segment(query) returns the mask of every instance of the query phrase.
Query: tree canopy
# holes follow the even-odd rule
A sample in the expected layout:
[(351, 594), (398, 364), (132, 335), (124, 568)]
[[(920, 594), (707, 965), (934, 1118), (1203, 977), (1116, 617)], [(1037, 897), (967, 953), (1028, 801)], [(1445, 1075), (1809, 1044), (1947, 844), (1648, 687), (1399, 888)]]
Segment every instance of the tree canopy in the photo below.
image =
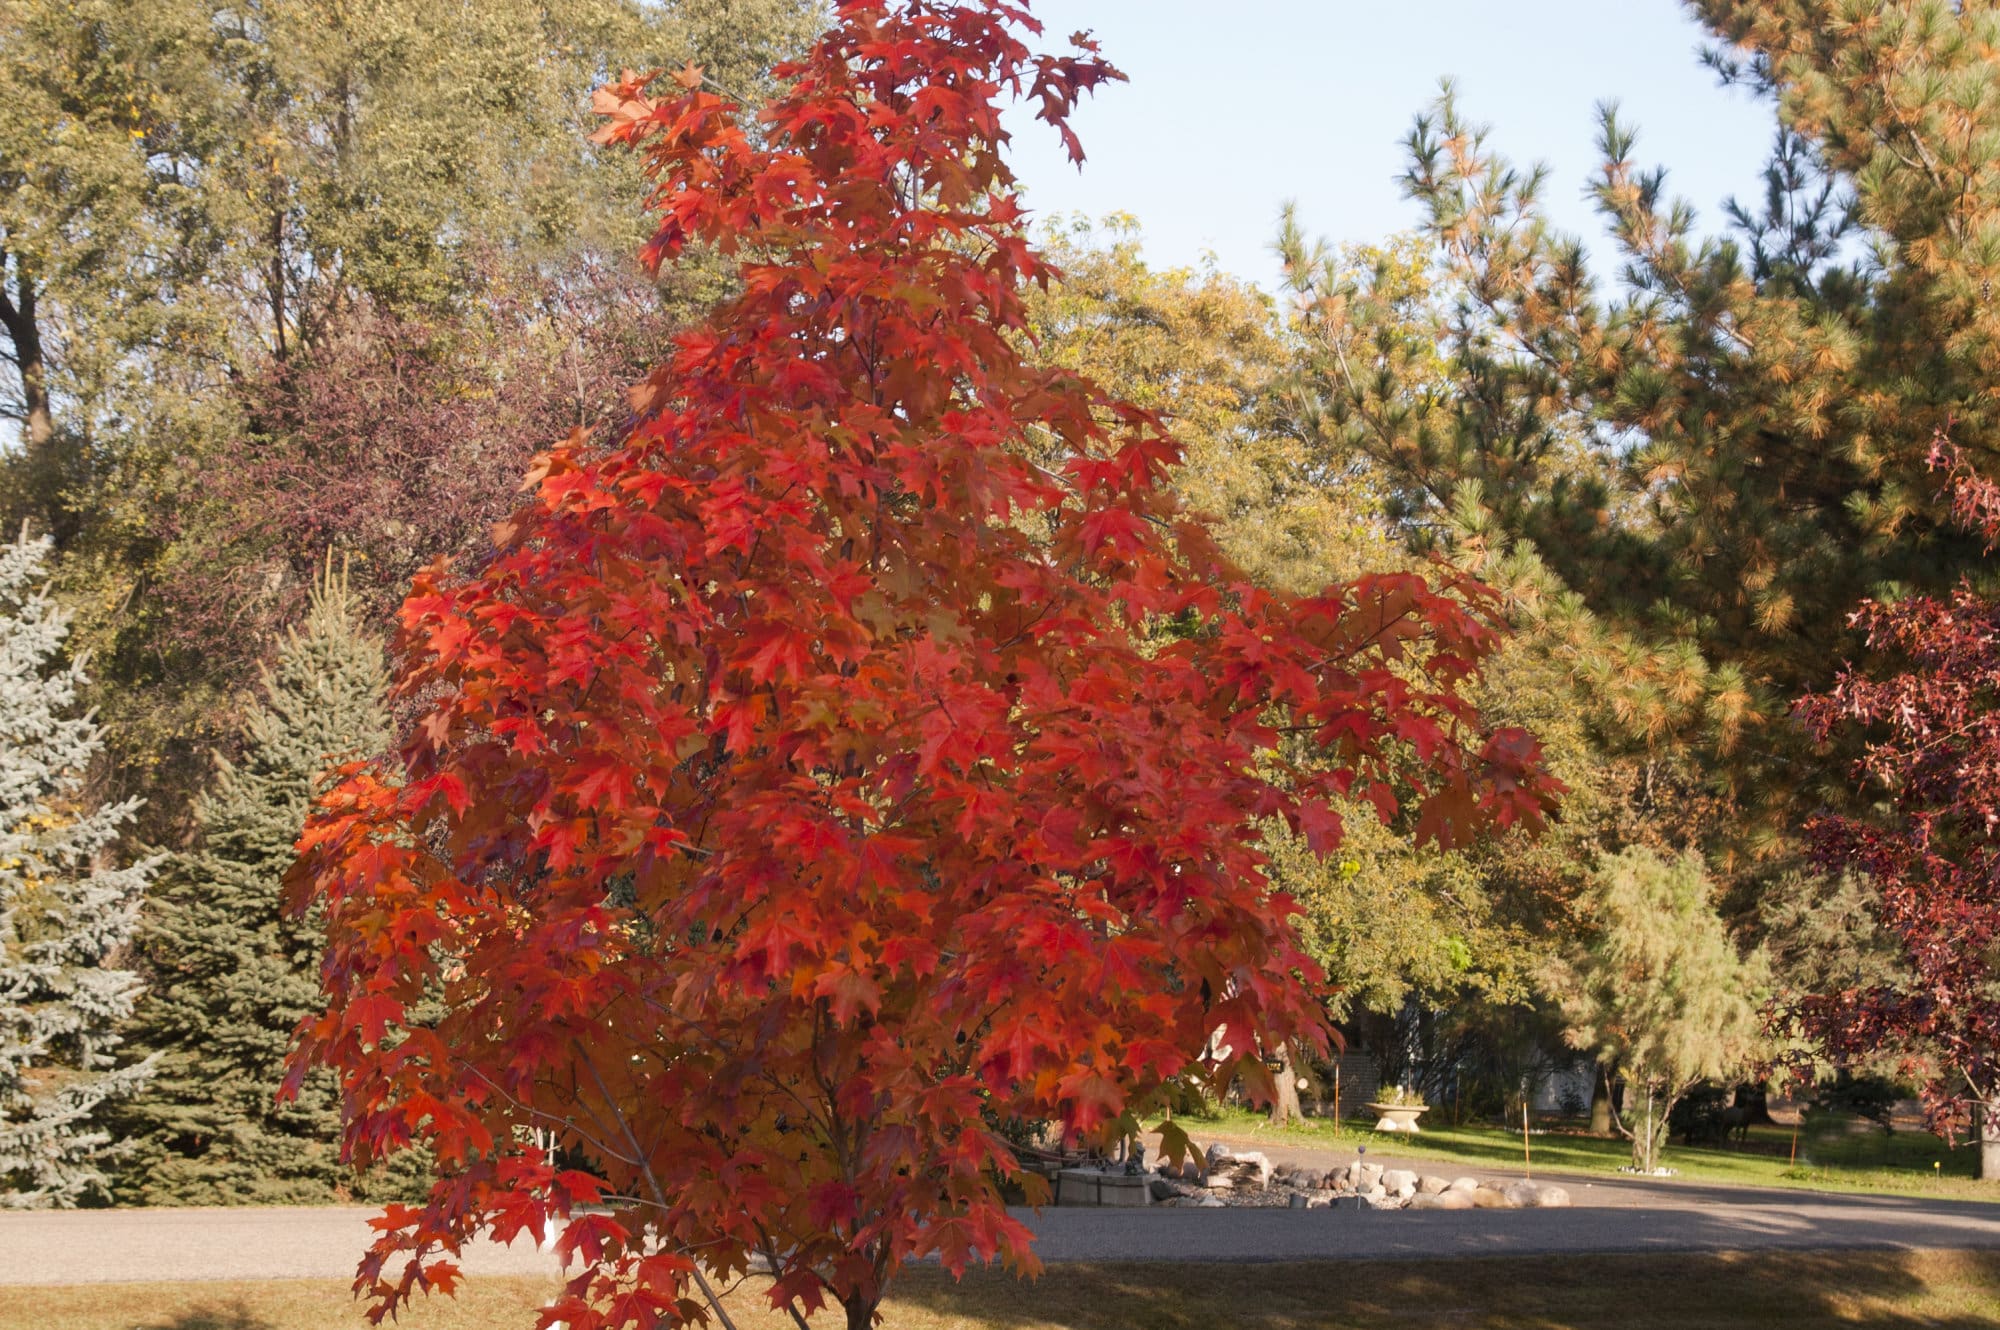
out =
[(1543, 174), (1507, 162), (1448, 90), (1411, 130), (1404, 186), (1422, 212), (1423, 262), (1439, 294), (1417, 301), (1393, 271), (1329, 268), (1294, 231), (1285, 238), (1290, 275), (1316, 329), (1314, 425), (1378, 462), (1422, 541), (1451, 544), (1560, 625), (1621, 725), (1645, 743), (1695, 747), (1723, 787), (1753, 813), (1720, 849), (1759, 848), (1819, 799), (1840, 796), (1788, 709), (1862, 646), (1846, 620), (1856, 603), (1899, 587), (1938, 590), (1982, 566), (1980, 545), (1938, 517), (1929, 440), (1946, 425), (1981, 468), (1995, 455), (1990, 384), (1996, 350), (1992, 287), (2000, 188), (1993, 171), (1996, 11), (1924, 0), (1864, 8), (1826, 0), (1705, 0), (1692, 8), (1717, 36), (1711, 63), (1774, 99), (1779, 122), (1762, 199), (1731, 207), (1729, 232), (1711, 236), (1638, 153), (1639, 137), (1607, 106), (1599, 130), (1604, 162), (1592, 189), (1621, 263), (1616, 289), (1600, 290), (1579, 239), (1556, 232), (1540, 210)]
[[(1028, 1230), (1005, 1212), (996, 1183), (1017, 1167), (984, 1115), (1055, 1120), (1072, 1138), (1111, 1140), (1182, 1077), (1264, 1074), (1259, 1049), (1324, 1040), (1316, 974), (1263, 870), (1258, 833), (1274, 817), (1329, 848), (1342, 829), (1326, 798), (1347, 793), (1387, 817), (1409, 802), (1414, 836), (1454, 844), (1487, 825), (1536, 824), (1554, 793), (1524, 732), (1483, 730), (1462, 689), (1498, 641), (1481, 588), (1448, 574), (1373, 573), (1296, 598), (1258, 588), (1230, 564), (1165, 483), (1181, 451), (1158, 416), (1022, 354), (1023, 289), (1049, 275), (1024, 230), (995, 101), (1017, 88), (1064, 134), (1074, 101), (1116, 73), (1081, 38), (1074, 55), (1036, 55), (1023, 42), (1036, 26), (1008, 4), (852, 1), (755, 120), (690, 66), (658, 97), (635, 75), (600, 92), (601, 138), (644, 153), (660, 217), (651, 262), (702, 242), (735, 259), (741, 287), (635, 390), (636, 422), (601, 442), (579, 434), (537, 460), (533, 495), (481, 568), (423, 575), (406, 604), (397, 695), (418, 709), (396, 773), (363, 767), (325, 798), (306, 832), (298, 882), (328, 915), (327, 1011), (309, 1025), (295, 1073), (333, 1065), (350, 1093), (346, 1145), (361, 1163), (423, 1140), (441, 1173), (427, 1206), (393, 1210), (362, 1280), (387, 1308), (455, 1274), (437, 1252), (482, 1229), (505, 1237), (571, 1215), (558, 1244), (585, 1265), (552, 1313), (577, 1328), (692, 1318), (707, 1278), (769, 1262), (773, 1305), (807, 1312), (833, 1301), (861, 1328), (902, 1263), (933, 1252), (954, 1272), (976, 1258), (1033, 1266)], [(1287, 759), (1288, 736), (1312, 743), (1316, 762)]]

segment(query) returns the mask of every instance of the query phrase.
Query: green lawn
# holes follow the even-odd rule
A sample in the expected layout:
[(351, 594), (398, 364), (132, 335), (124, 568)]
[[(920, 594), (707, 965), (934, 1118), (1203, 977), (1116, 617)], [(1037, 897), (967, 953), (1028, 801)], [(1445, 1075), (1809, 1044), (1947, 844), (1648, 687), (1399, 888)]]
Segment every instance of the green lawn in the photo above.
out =
[[(906, 1272), (885, 1308), (882, 1330), (1332, 1330), (1336, 1327), (1391, 1326), (1420, 1330), (1726, 1330), (1845, 1327), (1855, 1330), (1974, 1330), (2000, 1323), (2000, 1253), (1860, 1252), (1836, 1254), (1581, 1256), (1430, 1261), (1247, 1265), (1132, 1264), (1054, 1267), (1034, 1284), (979, 1270), (956, 1283), (934, 1268)], [(342, 1281), (267, 1280), (209, 1284), (122, 1284), (0, 1290), (0, 1330), (362, 1330), (364, 1324)], [(530, 1330), (553, 1282), (527, 1279), (472, 1279), (455, 1300), (438, 1299), (403, 1317), (401, 1330)], [(791, 1323), (764, 1308), (753, 1285), (727, 1299), (738, 1330), (790, 1330)], [(814, 1330), (838, 1330), (837, 1315), (813, 1317)]]
[[(1884, 1135), (1876, 1130), (1816, 1143), (1800, 1138), (1798, 1161), (1791, 1160), (1792, 1134), (1788, 1128), (1752, 1127), (1749, 1142), (1722, 1147), (1669, 1147), (1662, 1162), (1690, 1180), (1856, 1192), (1887, 1192), (2000, 1202), (2000, 1187), (1975, 1181), (1975, 1149), (1967, 1142), (1952, 1150), (1938, 1137), (1915, 1130)], [(1357, 1146), (1405, 1158), (1460, 1162), (1471, 1167), (1521, 1168), (1524, 1144), (1520, 1133), (1487, 1126), (1427, 1122), (1418, 1137), (1373, 1133), (1371, 1119), (1315, 1119), (1297, 1128), (1271, 1129), (1260, 1114), (1227, 1108), (1211, 1115), (1178, 1118), (1198, 1142), (1219, 1135), (1352, 1151)], [(1530, 1138), (1534, 1170), (1604, 1175), (1630, 1163), (1630, 1143), (1552, 1127)]]

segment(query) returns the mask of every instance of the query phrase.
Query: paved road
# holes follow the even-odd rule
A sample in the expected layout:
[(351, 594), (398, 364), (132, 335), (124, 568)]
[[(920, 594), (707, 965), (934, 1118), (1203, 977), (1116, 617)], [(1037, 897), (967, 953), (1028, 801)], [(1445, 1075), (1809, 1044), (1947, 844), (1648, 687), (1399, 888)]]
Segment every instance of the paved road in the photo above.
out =
[(1563, 1179), (1576, 1205), (1561, 1210), (1377, 1212), (1344, 1207), (1317, 1210), (1243, 1209), (1054, 1209), (1030, 1220), (1038, 1235), (1037, 1249), (1046, 1261), (1109, 1260), (1249, 1261), (1422, 1258), (1592, 1252), (2000, 1248), (2000, 1208), (1978, 1203), (1844, 1197), (1786, 1191), (1748, 1193), (1730, 1188), (1688, 1188), (1664, 1206), (1611, 1185), (1584, 1187)]
[[(350, 1278), (373, 1236), (368, 1221), (380, 1212), (368, 1207), (173, 1208), (23, 1213), (0, 1212), (0, 1286), (274, 1278)], [(470, 1274), (531, 1274), (557, 1271), (555, 1259), (524, 1240), (509, 1248), (485, 1242), (469, 1250), (459, 1263)]]
[[(2000, 1206), (1891, 1197), (1840, 1196), (1797, 1191), (1563, 1177), (1575, 1205), (1567, 1210), (1382, 1213), (1349, 1209), (1062, 1209), (1029, 1217), (1045, 1260), (1255, 1261), (1502, 1255), (1559, 1252), (1688, 1251), (1765, 1249), (2000, 1248)], [(317, 1208), (112, 1210), (0, 1215), (0, 1286), (139, 1281), (349, 1276), (369, 1237), (367, 1208)], [(524, 1241), (508, 1249), (482, 1243), (460, 1261), (470, 1275), (554, 1273), (554, 1258)]]

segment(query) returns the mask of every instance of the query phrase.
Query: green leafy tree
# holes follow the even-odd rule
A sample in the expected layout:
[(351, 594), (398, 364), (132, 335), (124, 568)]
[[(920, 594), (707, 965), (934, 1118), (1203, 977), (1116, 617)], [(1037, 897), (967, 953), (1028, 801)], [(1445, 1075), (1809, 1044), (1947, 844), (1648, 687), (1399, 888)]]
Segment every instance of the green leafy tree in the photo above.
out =
[(1596, 933), (1550, 975), (1569, 1023), (1568, 1039), (1620, 1068), (1627, 1088), (1625, 1121), (1617, 1125), (1633, 1142), (1633, 1167), (1649, 1172), (1658, 1166), (1673, 1105), (1702, 1081), (1736, 1076), (1750, 1067), (1760, 1052), (1768, 964), (1760, 952), (1744, 958), (1714, 908), (1714, 887), (1699, 857), (1691, 852), (1671, 859), (1637, 847), (1603, 859), (1594, 875), (1588, 905)]
[(346, 575), (328, 570), (315, 585), (305, 621), (288, 634), (247, 722), (242, 758), (221, 763), (216, 785), (197, 804), (198, 844), (175, 858), (149, 902), (139, 942), (155, 983), (135, 1014), (131, 1041), (157, 1057), (158, 1075), (120, 1117), (133, 1149), (119, 1182), (120, 1196), (148, 1203), (211, 1204), (322, 1202), (355, 1180), (339, 1159), (339, 1089), (326, 1074), (305, 1079), (296, 1095), (278, 1103), (285, 1054), (296, 1026), (315, 1008), (321, 945), (317, 920), (292, 918), (282, 907), (282, 878), (323, 773), (343, 762), (378, 755), (392, 737), (384, 700), (387, 678), (384, 645), (363, 623)]
[(182, 393), (188, 382), (162, 358), (170, 346), (214, 334), (201, 274), (213, 257), (212, 231), (204, 216), (208, 192), (193, 172), (217, 131), (216, 51), (205, 5), (176, 0), (133, 6), (109, 0), (0, 2), (0, 351), (0, 417), (18, 445), (9, 464), (12, 518), (31, 514), (67, 548), (86, 523), (87, 495), (116, 504), (100, 485), (122, 469), (104, 450), (123, 452), (129, 429), (177, 430), (196, 406)]
[[(238, 708), (326, 542), (277, 523), (301, 557), (267, 563), (273, 513), (218, 508), (213, 479), (244, 462), (319, 461), (318, 438), (294, 439), (301, 383), (336, 361), (362, 379), (408, 377), (402, 341), (356, 367), (353, 348), (386, 322), (418, 328), (451, 398), (473, 407), (509, 393), (477, 368), (537, 357), (556, 339), (581, 380), (608, 358), (556, 305), (610, 255), (629, 274), (644, 183), (632, 161), (587, 143), (588, 91), (612, 69), (703, 62), (718, 81), (753, 90), (818, 27), (812, 0), (558, 0), (554, 3), (290, 0), (220, 7), (204, 0), (0, 0), (0, 417), (0, 518), (56, 537), (56, 589), (92, 659), (111, 746), (98, 777), (117, 790), (150, 790), (141, 833), (177, 842), (212, 748), (231, 742)], [(232, 600), (217, 617), (257, 649), (187, 650), (179, 591), (191, 566), (212, 567)], [(691, 308), (712, 291), (717, 263), (696, 254), (663, 278), (658, 303)], [(582, 414), (570, 403), (501, 437), (553, 437), (605, 410), (594, 395)], [(361, 456), (386, 471), (404, 456), (387, 449)]]
[(1274, 426), (1293, 351), (1268, 296), (1214, 267), (1154, 269), (1143, 258), (1137, 221), (1117, 214), (1096, 225), (1078, 218), (1049, 225), (1042, 235), (1063, 279), (1029, 295), (1029, 308), (1040, 359), (1114, 386), (1135, 403), (1172, 418), (1185, 450), (1172, 482), (1190, 506), (1214, 517), (1216, 537), (1230, 557), (1263, 586), (1301, 592), (1369, 569), (1407, 563), (1376, 511), (1380, 500), (1364, 458), (1312, 451), (1312, 442)]
[[(1267, 297), (1214, 268), (1154, 269), (1144, 261), (1134, 220), (1116, 216), (1103, 223), (1059, 222), (1045, 232), (1063, 279), (1029, 297), (1039, 354), (1172, 419), (1186, 449), (1172, 480), (1190, 507), (1213, 514), (1220, 546), (1259, 584), (1302, 591), (1368, 567), (1422, 566), (1396, 539), (1402, 515), (1376, 461), (1334, 433), (1297, 427), (1314, 400), (1300, 391), (1294, 368), (1311, 330), (1287, 325)], [(1407, 826), (1386, 826), (1359, 800), (1341, 805), (1348, 836), (1338, 857), (1323, 859), (1279, 825), (1266, 836), (1274, 876), (1304, 909), (1301, 938), (1338, 984), (1335, 1015), (1396, 1011), (1410, 995), (1429, 1005), (1499, 1012), (1496, 1021), (1518, 1023), (1518, 1004), (1535, 1001), (1533, 977), (1572, 928), (1570, 908), (1599, 844), (1629, 836), (1635, 773), (1603, 749), (1564, 663), (1567, 642), (1546, 629), (1510, 640), (1474, 685), (1483, 706), (1538, 735), (1553, 771), (1569, 786), (1562, 820), (1541, 838), (1505, 837), (1454, 852), (1411, 845)], [(1333, 261), (1379, 263), (1410, 311), (1432, 297), (1414, 241), (1348, 252)], [(1395, 326), (1416, 364), (1424, 323), (1412, 311)], [(1293, 1111), (1280, 1096), (1274, 1114)]]
[(111, 866), (110, 848), (135, 810), (133, 801), (90, 808), (84, 798), (84, 771), (103, 739), (92, 715), (78, 713), (77, 696), (85, 681), (81, 660), (58, 664), (68, 621), (38, 585), (50, 542), (21, 538), (0, 548), (0, 1207), (70, 1206), (100, 1190), (110, 1137), (95, 1121), (101, 1107), (136, 1090), (153, 1070), (147, 1061), (114, 1069), (117, 1025), (131, 1010), (139, 990), (138, 977), (117, 963), (132, 933), (141, 894), (157, 860)]

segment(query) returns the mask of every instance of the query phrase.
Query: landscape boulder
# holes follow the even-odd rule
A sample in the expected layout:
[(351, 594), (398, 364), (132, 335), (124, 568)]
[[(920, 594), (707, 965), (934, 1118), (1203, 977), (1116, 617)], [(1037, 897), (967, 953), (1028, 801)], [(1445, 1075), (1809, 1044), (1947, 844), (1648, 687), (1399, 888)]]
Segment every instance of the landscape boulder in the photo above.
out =
[(1558, 1208), (1570, 1206), (1570, 1198), (1564, 1188), (1551, 1184), (1542, 1184), (1524, 1180), (1508, 1184), (1503, 1191), (1511, 1206), (1517, 1208)]
[(1272, 1166), (1268, 1157), (1260, 1152), (1247, 1152), (1240, 1154), (1226, 1154), (1218, 1160), (1212, 1160), (1210, 1169), (1211, 1183), (1218, 1176), (1229, 1176), (1237, 1188), (1263, 1188), (1269, 1185), (1272, 1178)]
[(1451, 1181), (1447, 1190), (1456, 1191), (1471, 1192), (1477, 1190), (1481, 1184), (1478, 1179), (1468, 1176), (1461, 1176)]
[(1267, 1187), (1273, 1179), (1274, 1170), (1267, 1156), (1258, 1152), (1235, 1153), (1219, 1145), (1210, 1148), (1206, 1155), (1207, 1167), (1203, 1184), (1212, 1189), (1253, 1190)]
[(1414, 1171), (1399, 1169), (1392, 1169), (1384, 1172), (1381, 1176), (1381, 1185), (1390, 1193), (1406, 1197), (1415, 1193), (1419, 1177)]
[(1471, 1192), (1445, 1189), (1437, 1192), (1420, 1192), (1408, 1201), (1406, 1208), (1413, 1210), (1468, 1210), (1475, 1207)]
[(1503, 1191), (1482, 1185), (1470, 1193), (1474, 1207), (1481, 1209), (1497, 1209), (1514, 1208), (1516, 1204)]
[(1450, 1188), (1451, 1184), (1447, 1179), (1433, 1175), (1424, 1175), (1418, 1179), (1417, 1189), (1419, 1193), (1427, 1195), (1441, 1194)]

